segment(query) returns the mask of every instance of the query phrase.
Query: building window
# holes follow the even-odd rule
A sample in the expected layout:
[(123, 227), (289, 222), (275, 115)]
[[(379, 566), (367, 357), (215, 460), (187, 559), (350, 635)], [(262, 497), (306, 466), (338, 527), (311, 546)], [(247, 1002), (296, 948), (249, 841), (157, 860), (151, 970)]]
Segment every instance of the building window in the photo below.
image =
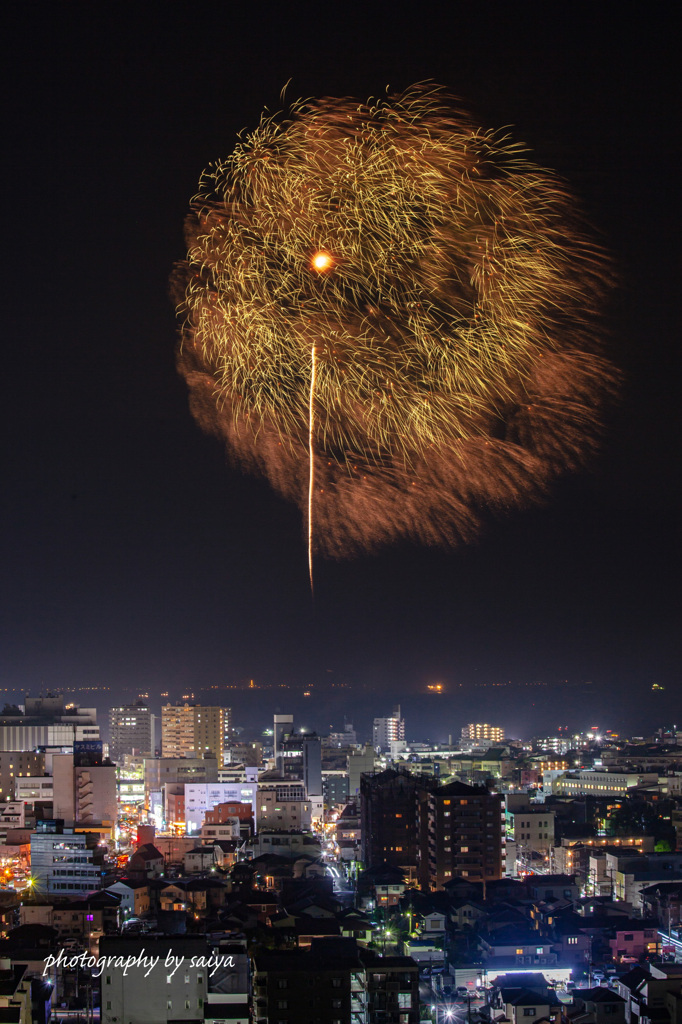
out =
[(532, 1007), (524, 1007), (523, 1017), (532, 1017), (536, 1016), (536, 1008)]

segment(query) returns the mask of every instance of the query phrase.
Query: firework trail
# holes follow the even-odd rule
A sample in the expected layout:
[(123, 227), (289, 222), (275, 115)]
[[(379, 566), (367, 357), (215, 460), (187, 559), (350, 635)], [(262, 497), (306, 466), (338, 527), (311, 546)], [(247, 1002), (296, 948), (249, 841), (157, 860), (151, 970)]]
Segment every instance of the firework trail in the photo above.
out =
[(566, 188), (552, 173), (531, 164), (507, 137), (478, 128), (441, 89), (418, 85), (400, 95), (365, 105), (345, 98), (298, 102), (284, 119), (263, 117), (258, 128), (240, 141), (231, 155), (204, 171), (187, 226), (188, 256), (174, 277), (182, 330), (177, 360), (189, 386), (191, 409), (204, 429), (223, 438), (237, 463), (264, 476), (307, 515), (310, 567), (313, 550), (340, 557), (403, 537), (427, 543), (454, 544), (474, 536), (484, 507), (514, 507), (540, 498), (557, 474), (581, 465), (598, 440), (600, 407), (617, 376), (601, 354), (594, 324), (608, 280), (607, 262), (582, 225)]

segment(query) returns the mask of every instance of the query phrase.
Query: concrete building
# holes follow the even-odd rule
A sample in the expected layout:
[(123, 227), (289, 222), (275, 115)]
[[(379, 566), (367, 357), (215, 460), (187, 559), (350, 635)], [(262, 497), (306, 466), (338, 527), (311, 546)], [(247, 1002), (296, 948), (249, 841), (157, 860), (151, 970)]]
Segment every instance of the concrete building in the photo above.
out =
[(257, 805), (258, 793), (258, 783), (227, 784), (206, 782), (186, 784), (184, 788), (185, 808), (185, 824), (188, 832), (199, 831), (204, 823), (206, 811), (219, 804), (228, 802), (250, 804), (254, 811)]
[(12, 751), (0, 750), (0, 801), (15, 800), (15, 779), (43, 775), (45, 770), (45, 759), (44, 754), (30, 750), (16, 750)]
[(308, 856), (316, 860), (321, 856), (321, 842), (310, 833), (305, 833), (298, 831), (289, 831), (269, 830), (260, 833), (245, 844), (245, 848), (254, 859), (265, 854), (274, 854), (294, 860), (302, 856)]
[[(465, 878), (469, 881), (490, 881), (501, 878), (504, 872), (502, 796), (488, 792), (484, 786), (468, 786), (458, 781), (429, 790), (426, 807), (428, 818), (428, 848), (422, 846), (421, 857), (428, 857), (428, 883), (432, 889), (442, 889), (444, 885), (457, 877)], [(426, 876), (422, 866), (420, 876), (424, 881)]]
[(109, 827), (115, 823), (117, 815), (116, 771), (115, 765), (83, 766), (74, 763), (74, 754), (62, 754), (53, 756), (53, 813), (55, 818), (63, 819), (68, 826), (100, 823)]
[(360, 789), (360, 779), (363, 774), (370, 775), (374, 774), (376, 769), (376, 753), (372, 746), (367, 745), (360, 750), (352, 751), (347, 757), (349, 799), (353, 800), (359, 795)]
[(556, 775), (548, 771), (544, 776), (546, 789), (548, 777), (552, 777), (551, 792), (556, 795), (571, 796), (579, 796), (588, 795), (605, 797), (626, 795), (640, 786), (657, 786), (659, 779), (658, 773), (638, 773), (602, 770), (584, 770)]
[[(190, 1024), (229, 1020), (233, 1024), (249, 1024), (249, 972), (247, 958), (242, 947), (233, 943), (220, 947), (212, 946), (204, 936), (183, 935), (166, 938), (103, 938), (100, 943), (100, 956), (110, 958), (113, 965), (106, 968), (101, 978), (101, 1024), (163, 1024), (181, 1021)], [(128, 969), (124, 976), (123, 968), (114, 965), (119, 957), (124, 962), (130, 955), (151, 958), (152, 969)], [(218, 956), (225, 958), (215, 972), (207, 967), (208, 958)], [(175, 958), (170, 966), (166, 966), (167, 958)]]
[(38, 894), (57, 895), (80, 895), (100, 888), (102, 876), (101, 856), (105, 853), (101, 847), (96, 851), (93, 838), (88, 834), (74, 832), (73, 828), (67, 828), (61, 820), (38, 821), (35, 832), (31, 833), (31, 871), (35, 881), (35, 889)]
[(405, 956), (382, 956), (362, 948), (351, 938), (313, 939), (309, 949), (256, 953), (254, 960), (254, 1021), (258, 1024), (283, 1021), (292, 1022), (316, 1021), (320, 1024), (377, 1024), (381, 1022), (401, 1024), (419, 1024), (419, 967), (413, 958)]
[(402, 868), (412, 879), (416, 879), (420, 857), (420, 847), (426, 849), (427, 837), (427, 815), (419, 810), (428, 797), (429, 782), (402, 770), (388, 769), (383, 772), (370, 776), (362, 776), (360, 791), (362, 860), (366, 868), (374, 868), (386, 863), (392, 867)]
[(347, 804), (349, 796), (349, 772), (340, 770), (327, 770), (322, 772), (323, 805), (325, 811)]
[(139, 699), (136, 703), (112, 708), (109, 712), (110, 744), (109, 752), (112, 760), (119, 761), (125, 754), (147, 756), (155, 756), (155, 717), (145, 701)]
[(293, 729), (278, 742), (278, 752), (276, 758), (276, 770), (289, 779), (302, 781), (306, 799), (322, 798), (321, 739), (314, 733), (297, 732)]
[(4, 844), (9, 831), (16, 829), (21, 829), (25, 828), (25, 805), (20, 801), (10, 801), (0, 805), (0, 844)]
[(30, 777), (19, 778), (15, 780), (15, 794), (16, 800), (22, 802), (33, 812), (36, 802), (52, 803), (53, 797), (53, 781), (52, 777), (46, 776)]
[(401, 715), (400, 705), (395, 705), (390, 716), (382, 718), (375, 718), (373, 724), (373, 747), (383, 752), (393, 752), (393, 745), (405, 742), (405, 723)]
[(99, 728), (96, 721), (96, 708), (82, 708), (72, 703), (66, 704), (62, 695), (49, 695), (45, 697), (31, 698), (27, 697), (24, 705), (6, 707), (0, 715), (0, 751), (31, 751), (39, 747), (71, 747), (75, 741), (99, 740)]
[(483, 740), (488, 741), (493, 744), (503, 744), (505, 736), (504, 728), (486, 723), (470, 723), (461, 729), (461, 739), (467, 741), (474, 741)]
[(199, 757), (209, 754), (217, 758), (219, 766), (223, 765), (224, 753), (230, 721), (230, 709), (214, 706), (190, 705), (173, 705), (169, 704), (162, 707), (161, 726), (162, 730), (161, 741), (163, 757)]
[(273, 749), (275, 765), (281, 752), (281, 746), (284, 740), (294, 730), (294, 717), (290, 714), (274, 714), (273, 742)]
[(259, 784), (256, 818), (258, 830), (265, 829), (292, 829), (308, 831), (311, 827), (312, 821), (312, 804), (302, 793), (296, 797), (290, 796), (298, 788), (296, 783), (290, 786), (275, 783), (269, 784)]
[[(549, 864), (550, 852), (554, 845), (555, 827), (555, 812), (544, 809), (526, 807), (518, 810), (508, 809), (506, 813), (506, 831), (507, 841), (515, 844), (516, 858), (523, 868), (534, 869), (537, 859), (534, 855), (538, 855)], [(507, 864), (508, 872), (511, 866)]]

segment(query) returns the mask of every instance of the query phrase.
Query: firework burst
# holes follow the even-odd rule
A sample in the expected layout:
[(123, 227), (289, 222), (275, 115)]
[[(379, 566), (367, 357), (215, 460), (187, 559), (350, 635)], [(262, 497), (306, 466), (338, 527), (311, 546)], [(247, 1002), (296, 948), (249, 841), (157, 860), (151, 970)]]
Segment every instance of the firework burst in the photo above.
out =
[(256, 131), (242, 139), (230, 156), (204, 171), (188, 223), (188, 257), (175, 276), (183, 324), (178, 363), (189, 385), (193, 413), (205, 429), (223, 438), (236, 461), (265, 476), (279, 492), (298, 503), (307, 518), (310, 548), (339, 557), (405, 536), (428, 543), (456, 543), (475, 534), (482, 507), (519, 505), (540, 497), (556, 474), (582, 464), (598, 433), (598, 408), (616, 376), (601, 354), (593, 326), (607, 280), (606, 259), (581, 225), (571, 197), (556, 176), (526, 160), (520, 147), (501, 135), (478, 128), (441, 89), (419, 86), (384, 101), (364, 104), (341, 98), (297, 103), (284, 119), (264, 117)]

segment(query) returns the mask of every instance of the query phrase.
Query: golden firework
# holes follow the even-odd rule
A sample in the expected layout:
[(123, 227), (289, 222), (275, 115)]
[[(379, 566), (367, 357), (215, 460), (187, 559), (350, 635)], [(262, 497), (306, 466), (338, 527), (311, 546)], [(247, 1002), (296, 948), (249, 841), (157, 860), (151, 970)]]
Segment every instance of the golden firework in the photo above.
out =
[(517, 505), (539, 495), (557, 472), (580, 463), (596, 438), (598, 400), (615, 376), (600, 354), (593, 325), (606, 277), (604, 256), (579, 223), (571, 196), (555, 175), (532, 164), (509, 138), (477, 127), (440, 88), (419, 85), (398, 96), (362, 105), (346, 98), (299, 102), (284, 119), (264, 117), (256, 131), (241, 140), (231, 155), (204, 171), (188, 224), (188, 255), (182, 271), (180, 367), (190, 385), (192, 410), (205, 428), (223, 437), (237, 461), (265, 475), (278, 490), (307, 511), (309, 532), (314, 504), (317, 548), (337, 556), (405, 535), (427, 542), (455, 542), (475, 532), (481, 507), (492, 504)]

